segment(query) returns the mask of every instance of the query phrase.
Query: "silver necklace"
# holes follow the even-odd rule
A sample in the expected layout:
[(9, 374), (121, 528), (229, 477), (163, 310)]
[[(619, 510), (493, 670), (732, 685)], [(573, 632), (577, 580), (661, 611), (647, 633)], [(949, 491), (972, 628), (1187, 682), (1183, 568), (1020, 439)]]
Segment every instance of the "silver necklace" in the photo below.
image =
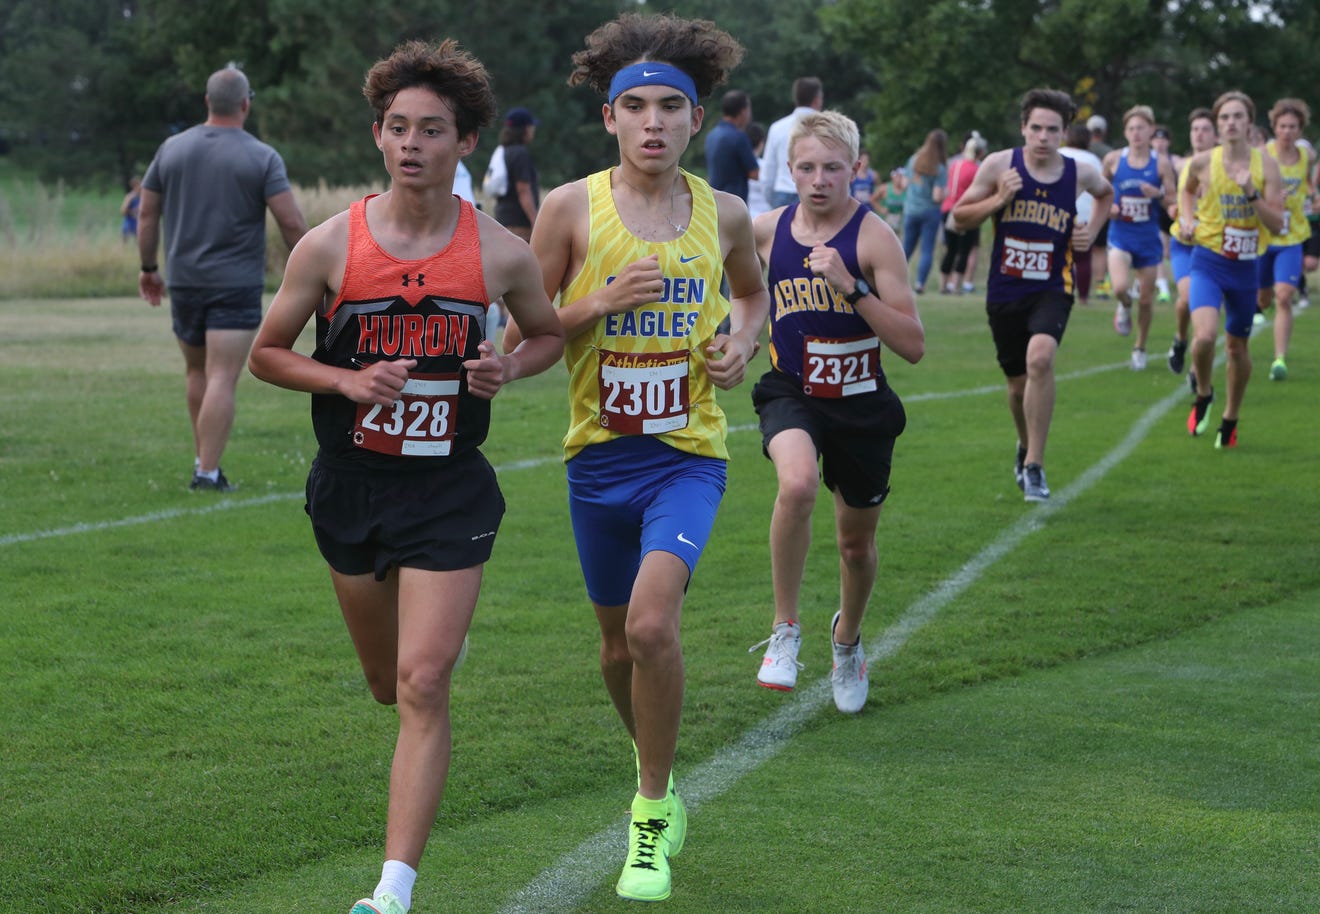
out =
[[(686, 226), (681, 226), (674, 222), (675, 197), (678, 183), (682, 175), (676, 175), (671, 190), (669, 214), (664, 218), (676, 234), (681, 235), (685, 232)], [(646, 199), (646, 195), (620, 174), (620, 179), (644, 200)]]

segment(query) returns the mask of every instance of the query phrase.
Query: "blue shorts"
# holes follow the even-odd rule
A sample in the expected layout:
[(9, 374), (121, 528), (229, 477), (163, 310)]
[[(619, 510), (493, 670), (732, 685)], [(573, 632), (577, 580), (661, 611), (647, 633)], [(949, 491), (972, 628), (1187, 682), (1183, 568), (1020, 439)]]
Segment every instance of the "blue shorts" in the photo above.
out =
[(1257, 277), (1259, 289), (1272, 289), (1275, 284), (1286, 284), (1297, 288), (1301, 282), (1303, 253), (1301, 242), (1293, 245), (1283, 246), (1269, 246), (1263, 255), (1257, 261)]
[(224, 288), (169, 287), (169, 292), (174, 334), (183, 343), (196, 347), (205, 345), (207, 330), (255, 330), (261, 322), (263, 288), (259, 285), (250, 287)]
[(1142, 224), (1142, 228), (1130, 227), (1128, 223), (1114, 222), (1109, 237), (1109, 247), (1130, 254), (1133, 269), (1141, 269), (1158, 265), (1164, 260), (1163, 243), (1156, 225), (1148, 223)]
[(1171, 237), (1170, 242), (1170, 262), (1175, 284), (1190, 275), (1191, 265), (1192, 245), (1185, 244), (1175, 238)]
[(1225, 306), (1225, 333), (1240, 338), (1250, 338), (1257, 301), (1256, 265), (1254, 261), (1232, 260), (1201, 246), (1196, 246), (1192, 254), (1189, 305), (1191, 311), (1206, 307), (1219, 308), (1221, 299)]
[(621, 606), (629, 603), (643, 555), (656, 550), (672, 553), (688, 566), (689, 580), (706, 545), (726, 486), (727, 463), (721, 459), (691, 455), (649, 436), (627, 436), (586, 447), (567, 462), (570, 513), (581, 567), (590, 600), (600, 606)]

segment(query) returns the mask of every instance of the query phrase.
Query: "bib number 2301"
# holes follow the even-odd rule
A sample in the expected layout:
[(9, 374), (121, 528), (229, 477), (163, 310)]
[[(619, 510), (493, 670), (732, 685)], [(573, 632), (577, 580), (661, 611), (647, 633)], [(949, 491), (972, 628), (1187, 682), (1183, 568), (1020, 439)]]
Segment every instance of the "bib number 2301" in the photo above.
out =
[(689, 396), (688, 350), (663, 353), (621, 353), (601, 349), (599, 375), (600, 403), (599, 419), (600, 425), (620, 434), (661, 434), (687, 427), (690, 403)]
[(354, 444), (365, 449), (396, 456), (447, 456), (451, 452), (456, 424), (460, 382), (456, 373), (410, 376), (398, 399), (388, 407), (375, 404), (359, 404), (353, 435)]

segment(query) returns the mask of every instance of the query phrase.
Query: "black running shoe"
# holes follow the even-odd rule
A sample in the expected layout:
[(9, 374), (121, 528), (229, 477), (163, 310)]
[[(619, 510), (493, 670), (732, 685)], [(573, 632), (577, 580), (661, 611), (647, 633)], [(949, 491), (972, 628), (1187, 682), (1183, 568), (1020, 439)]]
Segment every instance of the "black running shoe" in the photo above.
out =
[(1024, 490), (1024, 468), (1026, 456), (1026, 448), (1018, 442), (1016, 449), (1016, 453), (1014, 467), (1014, 475), (1017, 486), (1020, 490)]
[(235, 491), (236, 487), (229, 482), (221, 470), (214, 481), (196, 472), (188, 488), (193, 491), (211, 491), (225, 493)]
[(1175, 338), (1172, 342), (1171, 346), (1168, 352), (1168, 366), (1171, 372), (1177, 375), (1181, 374), (1185, 366), (1185, 359), (1187, 344), (1186, 340), (1179, 340)]

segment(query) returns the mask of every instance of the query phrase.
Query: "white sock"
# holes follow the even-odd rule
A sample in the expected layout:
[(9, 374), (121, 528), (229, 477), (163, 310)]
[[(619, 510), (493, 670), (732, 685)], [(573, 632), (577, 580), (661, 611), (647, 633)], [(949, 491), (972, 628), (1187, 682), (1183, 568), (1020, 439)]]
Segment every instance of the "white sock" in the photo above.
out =
[(1162, 277), (1158, 277), (1156, 281), (1157, 287), (1161, 292), (1166, 294), (1169, 292), (1168, 281)]
[(385, 860), (382, 870), (382, 876), (372, 897), (377, 899), (387, 893), (395, 896), (406, 911), (411, 907), (411, 894), (418, 872), (404, 862), (397, 860)]
[(200, 457), (195, 456), (194, 461), (194, 473), (200, 469)]
[(219, 475), (219, 469), (208, 472), (204, 472), (199, 469), (195, 470), (195, 475), (209, 480), (210, 481), (214, 482), (218, 481)]

